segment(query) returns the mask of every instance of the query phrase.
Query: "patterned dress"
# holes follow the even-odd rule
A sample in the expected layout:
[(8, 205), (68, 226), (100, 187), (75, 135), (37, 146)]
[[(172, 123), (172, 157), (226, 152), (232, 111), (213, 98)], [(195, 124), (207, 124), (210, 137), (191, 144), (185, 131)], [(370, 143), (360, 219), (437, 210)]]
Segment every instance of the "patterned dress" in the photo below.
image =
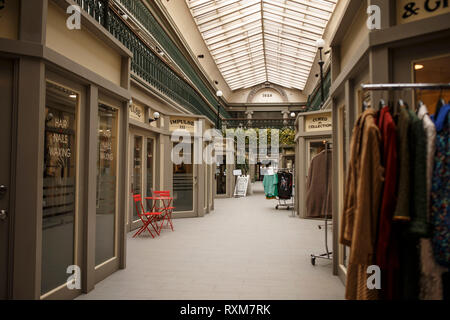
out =
[(432, 240), (434, 255), (438, 263), (446, 267), (450, 267), (450, 207), (449, 203), (450, 193), (450, 116), (448, 115), (450, 111), (450, 105), (445, 105), (440, 111), (438, 116), (435, 120), (437, 133), (436, 142), (436, 148), (434, 169), (432, 181), (431, 198), (431, 211), (432, 235)]

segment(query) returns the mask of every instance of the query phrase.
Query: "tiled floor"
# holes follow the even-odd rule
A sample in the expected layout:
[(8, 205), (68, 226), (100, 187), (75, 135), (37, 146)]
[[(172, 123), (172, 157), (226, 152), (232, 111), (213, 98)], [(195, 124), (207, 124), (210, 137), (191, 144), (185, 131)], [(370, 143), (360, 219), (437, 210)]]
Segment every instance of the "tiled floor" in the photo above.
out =
[(310, 253), (322, 253), (324, 249), (323, 232), (316, 227), (320, 222), (289, 217), (292, 211), (274, 209), (276, 200), (265, 200), (261, 183), (254, 186), (255, 193), (251, 196), (239, 199), (215, 199), (215, 211), (202, 218), (174, 220), (175, 232), (164, 230), (159, 238), (153, 239), (145, 237), (134, 239), (129, 234), (128, 245), (127, 268), (115, 273), (97, 285), (94, 291), (78, 299), (272, 299), (344, 299), (344, 286), (338, 278), (332, 275), (331, 261), (320, 260), (314, 267), (310, 262)]

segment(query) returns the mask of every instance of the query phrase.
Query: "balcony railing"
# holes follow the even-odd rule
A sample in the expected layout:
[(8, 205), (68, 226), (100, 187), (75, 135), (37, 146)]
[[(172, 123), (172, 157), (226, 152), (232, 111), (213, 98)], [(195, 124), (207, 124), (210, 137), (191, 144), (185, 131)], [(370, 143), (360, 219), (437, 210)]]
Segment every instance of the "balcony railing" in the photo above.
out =
[(253, 128), (268, 129), (272, 128), (275, 129), (290, 128), (294, 128), (295, 119), (291, 118), (287, 119), (276, 118), (266, 119), (252, 119), (232, 118), (222, 120), (222, 125), (228, 128), (237, 128), (241, 127), (244, 128)]
[[(90, 15), (103, 26), (117, 39), (133, 53), (133, 58), (131, 64), (132, 77), (145, 85), (149, 85), (195, 114), (203, 115), (215, 122), (217, 118), (217, 114), (197, 91), (162, 61), (122, 20), (113, 10), (106, 5), (109, 1), (99, 0), (76, 0), (80, 7)], [(118, 0), (146, 27), (148, 32), (152, 33), (168, 53), (176, 56), (175, 60), (180, 59), (176, 52), (185, 59), (173, 42), (165, 35), (164, 31), (141, 1), (131, 0)], [(180, 66), (190, 78), (209, 103), (215, 107), (217, 106), (218, 102), (198, 76), (193, 69), (186, 72), (187, 66), (180, 63)], [(227, 111), (221, 108), (221, 114), (225, 117), (229, 116)]]

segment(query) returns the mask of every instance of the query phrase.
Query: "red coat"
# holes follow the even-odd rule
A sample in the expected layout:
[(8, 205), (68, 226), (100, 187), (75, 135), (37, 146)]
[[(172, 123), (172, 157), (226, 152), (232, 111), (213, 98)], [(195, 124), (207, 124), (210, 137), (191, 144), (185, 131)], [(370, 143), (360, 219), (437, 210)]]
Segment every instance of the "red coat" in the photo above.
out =
[(382, 163), (385, 169), (385, 175), (379, 219), (376, 253), (376, 259), (377, 265), (382, 269), (383, 289), (383, 297), (387, 299), (392, 299), (394, 295), (394, 280), (396, 277), (395, 273), (399, 265), (396, 251), (395, 240), (393, 236), (393, 214), (395, 210), (397, 197), (396, 198), (397, 178), (397, 136), (395, 123), (386, 106), (380, 110), (380, 114), (378, 120), (378, 126), (380, 130), (382, 139)]

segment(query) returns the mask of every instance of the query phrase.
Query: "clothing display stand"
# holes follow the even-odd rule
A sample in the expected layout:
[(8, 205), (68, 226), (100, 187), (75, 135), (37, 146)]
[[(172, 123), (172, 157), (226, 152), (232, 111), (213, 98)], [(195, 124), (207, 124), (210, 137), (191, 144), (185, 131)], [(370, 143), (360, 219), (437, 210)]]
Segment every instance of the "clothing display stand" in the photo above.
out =
[[(328, 201), (324, 201), (324, 205), (322, 211), (322, 212), (324, 216), (324, 220), (325, 244), (325, 253), (317, 255), (315, 254), (311, 254), (311, 263), (314, 267), (317, 258), (323, 259), (332, 260), (332, 252), (329, 251), (328, 244), (328, 229), (333, 224), (329, 224), (328, 220)], [(325, 143), (326, 161), (326, 177), (328, 177), (329, 167), (328, 155), (328, 151), (332, 149), (329, 146), (329, 142), (325, 140), (324, 145)], [(327, 179), (325, 196), (329, 195), (328, 194), (328, 189), (329, 187), (328, 183), (328, 179)], [(318, 228), (322, 230), (322, 225), (319, 225)]]
[[(292, 174), (292, 181), (293, 185), (290, 199), (280, 199), (278, 195), (277, 197), (278, 203), (274, 208), (278, 210), (279, 208), (286, 207), (286, 210), (294, 209), (294, 175), (295, 177), (294, 171), (293, 169), (283, 168), (279, 168), (276, 173), (277, 175), (279, 171), (282, 171), (287, 172)], [(290, 203), (286, 202), (288, 201), (293, 201)]]

